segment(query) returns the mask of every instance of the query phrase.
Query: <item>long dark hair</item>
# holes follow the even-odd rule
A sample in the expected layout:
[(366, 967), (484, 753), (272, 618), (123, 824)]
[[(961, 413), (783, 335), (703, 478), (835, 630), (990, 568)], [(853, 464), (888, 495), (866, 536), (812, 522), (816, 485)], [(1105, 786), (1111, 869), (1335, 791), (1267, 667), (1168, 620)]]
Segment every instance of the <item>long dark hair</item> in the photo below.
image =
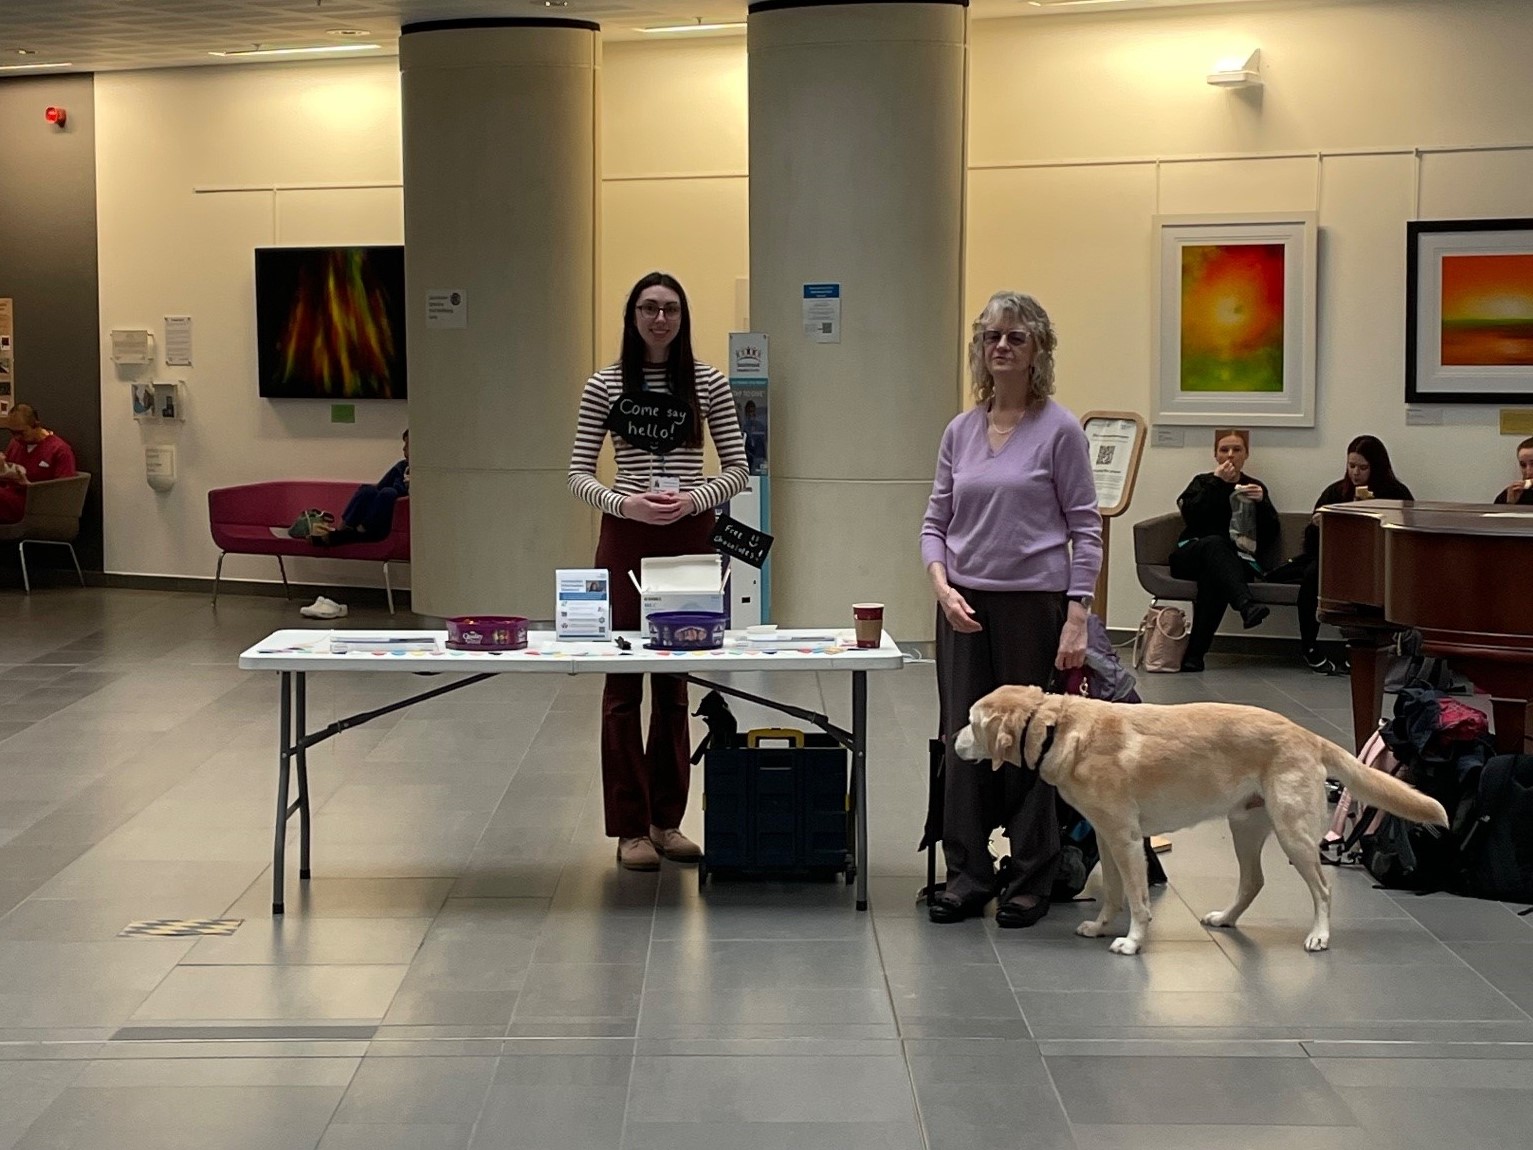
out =
[(625, 307), (620, 362), (624, 393), (631, 396), (642, 395), (645, 390), (645, 370), (647, 347), (638, 328), (636, 311), (641, 294), (650, 287), (662, 286), (676, 293), (680, 303), (680, 315), (676, 335), (669, 345), (665, 371), (670, 394), (687, 405), (692, 413), (691, 433), (683, 446), (696, 447), (702, 445), (702, 423), (696, 388), (695, 359), (692, 347), (690, 309), (685, 291), (677, 280), (668, 274), (656, 271), (641, 278), (632, 288)]
[[(1387, 448), (1381, 440), (1372, 435), (1362, 435), (1352, 440), (1347, 449), (1347, 455), (1355, 453), (1361, 455), (1370, 464), (1370, 476), (1367, 486), (1377, 498), (1392, 499), (1407, 498), (1405, 485), (1395, 475)], [(1350, 478), (1350, 474), (1344, 470), (1341, 485), (1343, 500), (1351, 500), (1355, 494), (1355, 485)]]

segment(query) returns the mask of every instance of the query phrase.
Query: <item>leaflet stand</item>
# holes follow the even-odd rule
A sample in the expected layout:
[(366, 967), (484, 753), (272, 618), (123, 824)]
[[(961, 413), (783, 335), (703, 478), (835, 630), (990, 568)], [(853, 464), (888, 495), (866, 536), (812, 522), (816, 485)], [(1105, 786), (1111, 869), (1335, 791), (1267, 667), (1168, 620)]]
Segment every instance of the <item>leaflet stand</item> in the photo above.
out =
[(1098, 410), (1086, 413), (1081, 420), (1086, 435), (1102, 521), (1103, 560), (1095, 589), (1094, 610), (1105, 623), (1107, 617), (1108, 575), (1111, 520), (1129, 509), (1147, 433), (1146, 421), (1136, 412)]

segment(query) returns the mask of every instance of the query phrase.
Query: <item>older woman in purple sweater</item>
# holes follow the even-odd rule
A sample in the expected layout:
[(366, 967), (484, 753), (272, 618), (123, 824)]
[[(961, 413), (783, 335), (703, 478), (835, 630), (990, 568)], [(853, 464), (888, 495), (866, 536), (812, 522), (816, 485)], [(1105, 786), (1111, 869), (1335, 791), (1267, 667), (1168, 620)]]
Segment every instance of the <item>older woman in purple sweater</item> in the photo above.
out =
[[(1045, 915), (1061, 849), (1053, 790), (1030, 769), (962, 761), (951, 750), (953, 735), (966, 723), (971, 704), (1001, 684), (1047, 685), (1053, 669), (1077, 668), (1085, 661), (1087, 616), (1102, 558), (1101, 523), (1085, 435), (1074, 415), (1053, 400), (1055, 334), (1045, 310), (1030, 296), (1003, 291), (993, 296), (973, 326), (968, 360), (977, 405), (951, 421), (942, 437), (933, 489), (922, 527), (922, 554), (937, 600), (936, 661), (942, 734), (950, 745), (945, 770), (943, 841), (947, 870), (946, 888), (929, 909), (933, 922), (955, 922), (980, 913), (992, 896), (998, 897), (997, 923), (1004, 927), (1028, 927)], [(988, 839), (996, 826), (1005, 826), (1015, 867), (1005, 889), (998, 892)]]

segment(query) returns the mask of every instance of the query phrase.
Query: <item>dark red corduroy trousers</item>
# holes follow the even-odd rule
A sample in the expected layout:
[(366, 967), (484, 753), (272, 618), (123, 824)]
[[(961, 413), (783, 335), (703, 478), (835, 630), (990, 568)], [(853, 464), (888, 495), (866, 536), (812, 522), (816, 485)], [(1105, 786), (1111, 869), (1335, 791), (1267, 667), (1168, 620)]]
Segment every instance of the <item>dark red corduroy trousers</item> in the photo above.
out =
[[(678, 828), (685, 811), (690, 781), (690, 740), (687, 684), (676, 676), (651, 674), (651, 704), (647, 743), (642, 728), (643, 674), (613, 674), (606, 676), (602, 707), (601, 759), (606, 835), (621, 838), (648, 836), (650, 825), (663, 829)], [(608, 569), (613, 624), (616, 630), (646, 630), (638, 592), (627, 575), (630, 570), (638, 577), (641, 559), (707, 553), (713, 550), (708, 540), (716, 522), (712, 511), (664, 527), (603, 515), (594, 566)]]

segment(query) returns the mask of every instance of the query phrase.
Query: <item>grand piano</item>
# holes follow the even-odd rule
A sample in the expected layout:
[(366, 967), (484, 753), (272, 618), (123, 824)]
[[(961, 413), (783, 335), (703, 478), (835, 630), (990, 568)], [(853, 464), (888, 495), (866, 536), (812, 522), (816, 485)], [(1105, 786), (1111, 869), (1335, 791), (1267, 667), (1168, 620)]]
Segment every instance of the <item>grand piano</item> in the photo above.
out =
[(1522, 751), (1528, 702), (1533, 696), (1533, 507), (1373, 500), (1321, 507), (1319, 618), (1340, 628), (1349, 645), (1354, 733), (1359, 747), (1378, 726), (1389, 646), (1400, 629), (1419, 628), (1427, 654), (1441, 656), (1492, 697), (1496, 745), (1501, 752)]

